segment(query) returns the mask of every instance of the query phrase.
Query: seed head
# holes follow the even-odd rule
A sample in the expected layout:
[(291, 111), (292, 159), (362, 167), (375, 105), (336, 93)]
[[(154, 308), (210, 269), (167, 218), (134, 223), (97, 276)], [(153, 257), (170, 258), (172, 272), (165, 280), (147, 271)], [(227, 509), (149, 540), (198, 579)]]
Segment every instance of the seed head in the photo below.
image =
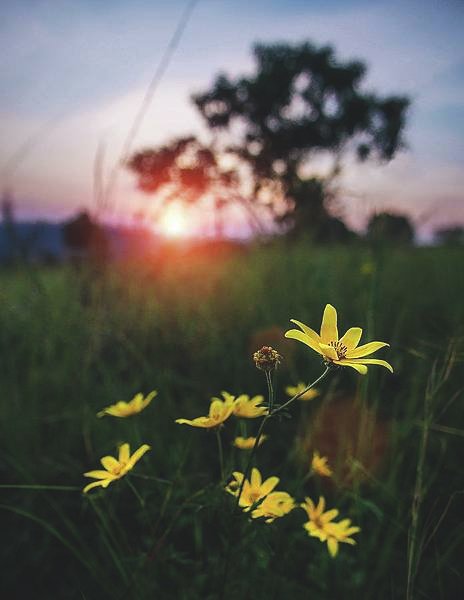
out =
[(282, 360), (282, 357), (276, 350), (269, 346), (263, 346), (260, 350), (256, 351), (253, 355), (253, 359), (257, 368), (264, 371), (270, 371), (274, 369), (279, 365)]

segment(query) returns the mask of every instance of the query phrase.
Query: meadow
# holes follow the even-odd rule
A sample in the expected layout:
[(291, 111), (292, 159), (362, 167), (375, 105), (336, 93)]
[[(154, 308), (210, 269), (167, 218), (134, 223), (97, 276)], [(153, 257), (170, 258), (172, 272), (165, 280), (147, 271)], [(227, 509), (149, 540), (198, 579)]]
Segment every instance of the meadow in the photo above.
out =
[[(86, 268), (29, 266), (0, 270), (0, 465), (1, 597), (7, 600), (19, 598), (104, 599), (325, 599), (464, 598), (463, 548), (463, 474), (464, 252), (463, 248), (316, 247), (279, 243), (233, 250), (176, 253), (141, 264), (119, 264), (97, 274)], [(336, 306), (341, 331), (357, 325), (364, 329), (362, 343), (381, 339), (391, 345), (377, 354), (394, 365), (394, 374), (373, 364), (365, 377), (348, 368), (334, 368), (318, 387), (320, 395), (310, 401), (296, 400), (283, 417), (270, 420), (268, 438), (255, 454), (255, 464), (265, 476), (278, 475), (280, 487), (299, 501), (321, 497), (362, 530), (354, 536), (357, 545), (341, 544), (337, 556), (331, 558), (326, 545), (304, 530), (305, 514), (299, 507), (270, 524), (235, 509), (233, 496), (223, 490), (233, 471), (245, 471), (247, 452), (231, 447), (234, 436), (255, 434), (259, 420), (230, 418), (220, 432), (224, 461), (222, 474), (216, 433), (175, 423), (179, 417), (190, 419), (208, 413), (210, 398), (225, 390), (232, 394), (267, 395), (266, 378), (254, 365), (251, 354), (265, 344), (275, 347), (284, 358), (272, 377), (278, 404), (286, 401), (286, 385), (315, 380), (323, 372), (322, 358), (305, 345), (283, 337), (293, 317), (318, 330), (326, 303)], [(127, 476), (83, 495), (84, 472), (98, 468), (101, 456), (114, 455), (120, 443), (129, 442), (132, 450), (145, 443), (152, 447)], [(96, 417), (101, 408), (154, 389), (159, 393), (145, 410), (128, 418)], [(327, 457), (334, 474), (322, 478), (309, 471), (314, 450)]]

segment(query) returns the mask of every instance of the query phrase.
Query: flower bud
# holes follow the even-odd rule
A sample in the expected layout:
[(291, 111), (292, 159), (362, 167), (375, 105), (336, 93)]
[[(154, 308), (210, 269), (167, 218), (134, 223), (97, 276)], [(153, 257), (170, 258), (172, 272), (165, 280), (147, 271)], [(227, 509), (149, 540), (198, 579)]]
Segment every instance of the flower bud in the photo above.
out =
[(269, 346), (263, 346), (260, 350), (256, 351), (253, 355), (253, 359), (257, 368), (264, 371), (270, 371), (276, 368), (280, 364), (282, 357), (276, 350)]

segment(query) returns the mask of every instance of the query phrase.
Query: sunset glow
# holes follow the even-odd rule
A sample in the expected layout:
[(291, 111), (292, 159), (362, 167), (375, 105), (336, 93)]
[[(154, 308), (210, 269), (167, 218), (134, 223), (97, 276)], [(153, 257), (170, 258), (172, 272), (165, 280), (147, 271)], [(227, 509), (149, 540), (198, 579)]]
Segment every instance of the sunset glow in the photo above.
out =
[(189, 226), (185, 212), (180, 205), (170, 205), (163, 213), (158, 223), (158, 226), (162, 234), (168, 237), (182, 237), (188, 235), (189, 231)]

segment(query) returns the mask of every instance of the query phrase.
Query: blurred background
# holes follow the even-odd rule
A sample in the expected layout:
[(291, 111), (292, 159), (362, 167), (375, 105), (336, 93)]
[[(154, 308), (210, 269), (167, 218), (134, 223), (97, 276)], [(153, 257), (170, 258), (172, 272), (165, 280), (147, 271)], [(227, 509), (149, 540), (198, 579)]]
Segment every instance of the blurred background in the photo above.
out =
[[(182, 598), (459, 598), (464, 592), (462, 561), (462, 420), (464, 337), (464, 83), (463, 4), (459, 0), (390, 2), (193, 0), (113, 2), (22, 0), (2, 3), (0, 75), (0, 407), (0, 512), (4, 598)], [(345, 546), (335, 561), (303, 529), (296, 510), (283, 523), (230, 525), (230, 508), (220, 486), (215, 435), (178, 427), (173, 420), (207, 414), (210, 398), (220, 392), (265, 394), (267, 384), (250, 357), (262, 345), (274, 346), (285, 358), (273, 382), (282, 403), (286, 386), (315, 379), (323, 368), (316, 354), (283, 336), (293, 317), (317, 330), (326, 302), (338, 308), (341, 330), (362, 326), (363, 340), (386, 340), (392, 347), (381, 355), (395, 367), (393, 376), (373, 366), (365, 378), (339, 369), (321, 385), (317, 399), (295, 403), (291, 419), (274, 422), (256, 462), (266, 475), (276, 474), (294, 497), (323, 495), (362, 528), (355, 547)], [(136, 482), (142, 503), (122, 483), (83, 498), (83, 475), (123, 442), (151, 444)], [(126, 419), (95, 419), (101, 408), (154, 389), (160, 394), (142, 414)], [(327, 456), (335, 474), (328, 481), (306, 477), (314, 450)], [(245, 466), (243, 453), (232, 449), (233, 425), (222, 432), (228, 473)], [(254, 434), (257, 424), (249, 421), (246, 434)]]

